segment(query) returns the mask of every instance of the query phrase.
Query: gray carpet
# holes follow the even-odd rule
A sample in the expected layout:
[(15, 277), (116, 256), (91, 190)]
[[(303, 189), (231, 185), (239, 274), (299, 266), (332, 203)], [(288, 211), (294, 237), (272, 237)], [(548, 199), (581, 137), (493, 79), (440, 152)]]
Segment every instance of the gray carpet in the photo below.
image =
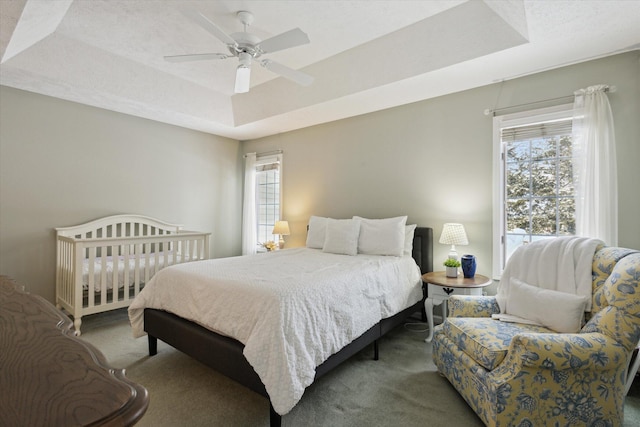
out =
[[(399, 426), (483, 426), (482, 422), (467, 405), (445, 378), (439, 376), (431, 359), (431, 345), (424, 343), (425, 332), (415, 331), (424, 329), (423, 325), (412, 324), (397, 328), (380, 341), (380, 360), (372, 361), (373, 349), (365, 349), (307, 389), (301, 401), (291, 412), (283, 417), (283, 426), (342, 426), (346, 427)], [(191, 358), (159, 341), (157, 355), (149, 358), (146, 338), (132, 339), (126, 309), (84, 317), (81, 337), (100, 349), (114, 368), (126, 368), (127, 377), (145, 386), (151, 395), (149, 409), (138, 425), (145, 426), (269, 426), (267, 399), (241, 386)], [(624, 426), (640, 426), (640, 379), (637, 378), (626, 401)]]

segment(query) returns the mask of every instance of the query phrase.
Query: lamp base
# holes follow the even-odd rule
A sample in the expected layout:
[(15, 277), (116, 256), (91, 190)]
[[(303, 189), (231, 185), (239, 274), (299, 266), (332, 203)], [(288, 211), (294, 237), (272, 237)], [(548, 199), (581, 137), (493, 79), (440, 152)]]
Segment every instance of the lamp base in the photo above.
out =
[(458, 260), (458, 254), (455, 248), (455, 245), (452, 245), (451, 248), (450, 253), (449, 251), (448, 258), (451, 259)]
[(283, 238), (282, 239), (282, 235), (279, 240), (279, 249), (284, 249), (285, 242)]

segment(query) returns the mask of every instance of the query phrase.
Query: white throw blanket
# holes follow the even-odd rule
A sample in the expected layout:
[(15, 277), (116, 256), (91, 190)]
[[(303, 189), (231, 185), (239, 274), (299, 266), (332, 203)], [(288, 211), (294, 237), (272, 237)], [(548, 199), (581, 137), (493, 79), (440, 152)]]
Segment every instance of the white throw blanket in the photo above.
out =
[(419, 268), (411, 256), (397, 257), (364, 255), (350, 256), (325, 253), (317, 249), (294, 248), (264, 254), (208, 260), (177, 265), (158, 271), (132, 303), (128, 310), (135, 337), (144, 336), (143, 313), (145, 307), (166, 310), (221, 334), (232, 337), (244, 344), (244, 355), (264, 383), (274, 408), (281, 416), (290, 411), (302, 396), (304, 391), (314, 380), (316, 367), (382, 319), (393, 315), (420, 300), (422, 293)]
[[(501, 313), (506, 313), (506, 304), (510, 288), (509, 281), (513, 277), (533, 286), (587, 297), (586, 311), (591, 311), (592, 281), (592, 262), (595, 251), (598, 245), (603, 244), (602, 240), (580, 237), (559, 237), (535, 242), (519, 247), (511, 256), (502, 274), (496, 297)], [(508, 315), (501, 315), (497, 317), (504, 317), (507, 321)]]

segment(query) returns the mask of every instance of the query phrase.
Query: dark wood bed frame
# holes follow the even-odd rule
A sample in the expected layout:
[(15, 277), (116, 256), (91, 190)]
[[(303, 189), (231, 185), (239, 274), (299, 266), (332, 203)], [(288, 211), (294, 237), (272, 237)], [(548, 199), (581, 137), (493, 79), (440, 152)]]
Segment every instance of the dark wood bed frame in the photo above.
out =
[[(248, 363), (243, 354), (244, 345), (235, 339), (217, 334), (197, 324), (165, 311), (153, 309), (144, 309), (144, 328), (148, 335), (149, 351), (150, 356), (157, 354), (157, 340), (159, 339), (265, 397), (269, 397), (263, 384), (252, 366)], [(418, 311), (422, 311), (423, 321), (425, 317), (423, 300), (395, 315), (382, 320), (341, 350), (330, 357), (316, 369), (315, 379), (320, 378), (337, 366), (372, 343), (374, 344), (374, 358), (378, 360), (378, 339), (403, 322), (408, 317)], [(415, 229), (412, 255), (420, 268), (422, 274), (433, 271), (433, 229), (424, 227), (419, 227)], [(270, 404), (270, 426), (275, 427), (281, 426), (281, 417)]]

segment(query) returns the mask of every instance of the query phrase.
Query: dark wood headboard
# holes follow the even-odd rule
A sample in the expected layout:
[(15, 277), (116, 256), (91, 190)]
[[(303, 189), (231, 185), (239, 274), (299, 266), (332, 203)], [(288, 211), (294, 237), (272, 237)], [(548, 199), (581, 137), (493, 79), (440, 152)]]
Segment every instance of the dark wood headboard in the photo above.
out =
[(433, 271), (433, 232), (432, 228), (426, 227), (417, 227), (414, 232), (413, 249), (412, 255), (416, 262), (420, 268), (422, 274)]

